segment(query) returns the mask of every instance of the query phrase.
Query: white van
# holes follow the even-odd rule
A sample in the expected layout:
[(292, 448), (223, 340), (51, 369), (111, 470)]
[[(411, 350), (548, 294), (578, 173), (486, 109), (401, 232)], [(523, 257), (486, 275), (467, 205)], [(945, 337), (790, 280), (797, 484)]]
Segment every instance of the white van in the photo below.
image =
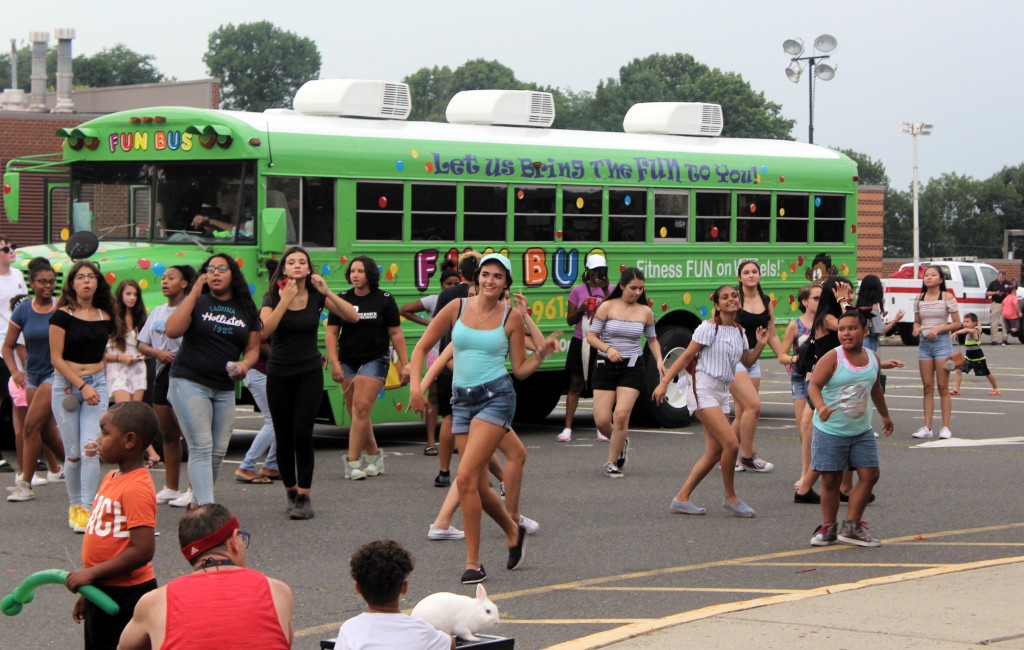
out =
[[(990, 299), (986, 297), (987, 286), (998, 277), (998, 269), (988, 264), (975, 262), (972, 258), (922, 260), (919, 268), (923, 269), (929, 266), (940, 266), (946, 282), (946, 288), (954, 294), (958, 303), (961, 319), (967, 313), (975, 313), (984, 329), (988, 330)], [(918, 340), (912, 334), (914, 318), (913, 301), (921, 293), (922, 283), (920, 279), (913, 279), (912, 262), (902, 265), (895, 276), (903, 275), (908, 277), (892, 277), (882, 279), (885, 296), (884, 311), (893, 315), (901, 309), (906, 312), (898, 327), (898, 331), (904, 344), (917, 346)], [(924, 271), (919, 269), (918, 276)]]

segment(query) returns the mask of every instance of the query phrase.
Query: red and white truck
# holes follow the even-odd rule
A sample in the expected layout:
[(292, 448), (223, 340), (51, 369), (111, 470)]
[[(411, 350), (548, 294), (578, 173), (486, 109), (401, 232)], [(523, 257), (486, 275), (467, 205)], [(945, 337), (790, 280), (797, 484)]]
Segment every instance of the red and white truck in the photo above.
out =
[(921, 293), (922, 287), (921, 277), (925, 268), (932, 266), (940, 267), (946, 282), (946, 288), (954, 294), (958, 303), (961, 319), (967, 313), (975, 313), (984, 329), (988, 329), (990, 300), (986, 295), (987, 286), (997, 278), (998, 270), (990, 265), (976, 262), (971, 258), (956, 258), (952, 259), (921, 260), (916, 279), (914, 278), (913, 263), (904, 264), (891, 277), (882, 279), (885, 295), (884, 311), (893, 315), (901, 309), (906, 312), (897, 329), (905, 345), (918, 345), (918, 339), (912, 335), (914, 318), (913, 301)]

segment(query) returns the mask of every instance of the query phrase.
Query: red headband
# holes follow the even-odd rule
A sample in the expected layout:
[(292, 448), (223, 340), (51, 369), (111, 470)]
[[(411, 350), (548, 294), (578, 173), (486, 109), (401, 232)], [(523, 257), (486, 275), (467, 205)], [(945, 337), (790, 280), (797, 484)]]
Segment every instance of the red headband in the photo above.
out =
[(181, 551), (186, 560), (190, 562), (203, 553), (222, 544), (229, 539), (240, 526), (239, 521), (233, 516), (226, 524), (216, 531), (205, 537), (181, 548)]

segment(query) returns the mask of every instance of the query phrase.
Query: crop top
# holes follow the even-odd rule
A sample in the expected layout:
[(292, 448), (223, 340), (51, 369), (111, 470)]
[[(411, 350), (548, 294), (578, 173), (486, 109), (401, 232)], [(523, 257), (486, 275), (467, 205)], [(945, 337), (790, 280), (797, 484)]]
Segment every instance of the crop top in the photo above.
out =
[[(616, 349), (624, 359), (641, 356), (642, 351), (640, 340), (642, 335), (649, 339), (656, 339), (655, 325), (639, 321), (594, 318), (591, 327), (590, 331), (598, 336), (602, 342)], [(598, 351), (600, 357), (607, 358), (606, 352)]]
[(949, 316), (958, 312), (957, 300), (951, 295), (945, 292), (939, 300), (925, 300), (921, 298), (914, 301), (913, 305), (914, 313), (920, 315), (921, 333), (926, 333), (935, 328), (944, 326), (949, 323)]
[(459, 317), (452, 329), (452, 338), (454, 365), (453, 385), (464, 387), (477, 386), (507, 375), (504, 359), (508, 352), (509, 342), (505, 327), (510, 311), (508, 304), (504, 304), (504, 313), (501, 326), (486, 330), (472, 328), (462, 323), (462, 311), (466, 301), (462, 301)]
[(103, 320), (91, 321), (80, 319), (61, 309), (57, 309), (53, 314), (49, 324), (65, 330), (65, 337), (62, 356), (65, 361), (81, 364), (93, 364), (103, 362), (107, 342), (114, 331), (114, 322), (108, 318)]
[(743, 329), (750, 349), (755, 348), (757, 343), (757, 329), (760, 327), (768, 327), (771, 316), (767, 308), (761, 313), (752, 313), (740, 308), (737, 313), (736, 321)]

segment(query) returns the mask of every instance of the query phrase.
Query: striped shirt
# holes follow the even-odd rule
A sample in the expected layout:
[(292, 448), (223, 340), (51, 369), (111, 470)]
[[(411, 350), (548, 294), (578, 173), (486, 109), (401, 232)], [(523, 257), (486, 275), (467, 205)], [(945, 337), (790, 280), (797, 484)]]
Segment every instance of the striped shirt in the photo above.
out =
[(704, 321), (693, 333), (692, 340), (704, 346), (699, 352), (696, 370), (726, 383), (732, 383), (735, 367), (740, 361), (744, 352), (750, 349), (747, 339), (742, 329), (732, 326), (718, 325), (713, 321)]
[[(641, 356), (642, 348), (640, 344), (641, 334), (648, 339), (656, 339), (655, 325), (638, 321), (594, 318), (589, 331), (595, 333), (601, 341), (616, 349), (624, 359)], [(600, 357), (607, 358), (607, 354), (600, 351), (598, 353)]]
[(947, 293), (943, 299), (937, 300), (915, 300), (913, 305), (914, 313), (920, 315), (921, 330), (923, 335), (933, 329), (948, 324), (950, 315), (958, 313), (957, 301), (953, 296)]

